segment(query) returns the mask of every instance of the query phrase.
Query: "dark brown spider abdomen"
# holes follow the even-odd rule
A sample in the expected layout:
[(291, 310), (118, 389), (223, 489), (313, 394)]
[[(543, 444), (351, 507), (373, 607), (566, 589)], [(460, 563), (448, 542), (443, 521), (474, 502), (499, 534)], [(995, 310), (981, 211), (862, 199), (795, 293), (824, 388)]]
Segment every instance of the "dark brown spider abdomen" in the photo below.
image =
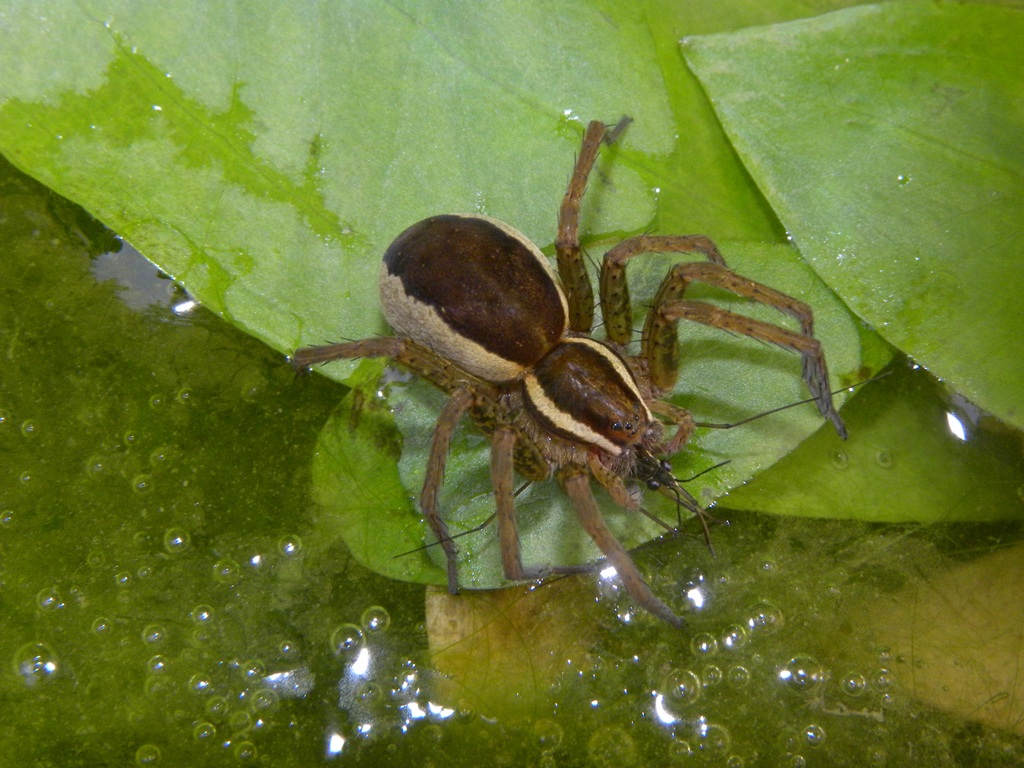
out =
[(380, 275), (381, 303), (388, 322), (396, 330), (485, 380), (498, 382), (514, 379), (536, 364), (564, 335), (568, 326), (568, 306), (545, 256), (522, 235), (498, 220), (474, 216), (444, 215), (421, 220), (401, 233), (385, 252)]

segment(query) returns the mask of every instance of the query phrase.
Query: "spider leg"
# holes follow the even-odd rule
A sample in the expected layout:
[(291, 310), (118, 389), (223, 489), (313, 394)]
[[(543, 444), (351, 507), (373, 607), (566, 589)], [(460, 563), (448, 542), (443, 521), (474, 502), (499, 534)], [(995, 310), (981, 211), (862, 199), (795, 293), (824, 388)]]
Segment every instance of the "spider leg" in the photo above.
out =
[(603, 465), (597, 455), (593, 452), (589, 452), (587, 456), (587, 467), (600, 486), (604, 488), (618, 505), (630, 511), (635, 511), (639, 509), (639, 501), (630, 495), (622, 478), (617, 474)]
[(643, 579), (631, 557), (604, 523), (591, 489), (587, 470), (584, 466), (569, 464), (560, 470), (559, 477), (569, 497), (581, 524), (615, 569), (630, 596), (642, 607), (676, 627), (683, 627), (683, 621), (672, 612), (670, 608), (657, 598)]
[(673, 456), (687, 443), (695, 428), (695, 423), (691, 413), (686, 409), (663, 400), (648, 401), (648, 405), (652, 413), (665, 419), (667, 423), (676, 426), (676, 431), (672, 436), (661, 448), (660, 452), (667, 456)]
[(610, 340), (623, 345), (628, 344), (632, 337), (632, 311), (625, 269), (627, 261), (637, 255), (648, 253), (695, 253), (704, 256), (709, 262), (725, 265), (724, 260), (713, 241), (704, 235), (663, 236), (651, 235), (641, 235), (625, 239), (605, 253), (600, 276), (600, 291), (603, 320), (607, 336)]
[(580, 211), (580, 203), (602, 142), (615, 140), (631, 120), (624, 116), (615, 127), (610, 129), (598, 120), (590, 122), (585, 132), (575, 166), (559, 211), (557, 234), (555, 244), (559, 276), (569, 302), (571, 330), (581, 332), (588, 332), (593, 325), (594, 305), (593, 291), (581, 249), (578, 230)]
[(458, 584), (456, 562), (457, 549), (445, 523), (438, 511), (438, 495), (443, 478), (446, 461), (450, 447), (451, 439), (459, 421), (472, 404), (474, 395), (466, 388), (459, 388), (450, 398), (441, 411), (432, 436), (424, 484), (421, 497), (421, 508), (425, 518), (441, 545), (446, 557), (448, 589), (451, 594), (458, 594)]
[(515, 431), (506, 425), (495, 430), (492, 437), (491, 460), (491, 477), (495, 495), (498, 524), (498, 531), (504, 575), (508, 580), (523, 580), (533, 577), (533, 574), (528, 575), (523, 566), (520, 542), (515, 514), (514, 489), (514, 449), (517, 436)]
[(491, 465), (492, 484), (495, 492), (499, 538), (504, 574), (506, 578), (513, 581), (536, 580), (553, 573), (562, 574), (572, 574), (592, 571), (592, 566), (540, 566), (524, 567), (516, 519), (514, 483), (515, 451), (520, 437), (512, 427), (502, 426), (494, 430), (492, 438)]
[[(802, 371), (804, 380), (815, 400), (820, 413), (833, 424), (839, 436), (845, 439), (848, 433), (843, 421), (833, 404), (826, 363), (820, 342), (808, 334), (800, 333), (696, 301), (671, 300), (658, 305), (652, 312), (652, 317), (649, 321), (651, 368), (659, 368), (667, 372), (664, 377), (671, 387), (677, 369), (673, 367), (666, 369), (664, 359), (669, 356), (676, 365), (678, 357), (675, 324), (680, 320), (689, 320), (777, 345), (801, 354), (803, 359)], [(670, 345), (672, 349), (670, 354), (664, 356), (666, 345)]]
[(354, 359), (374, 357), (387, 357), (402, 365), (446, 392), (451, 393), (461, 386), (472, 384), (488, 392), (490, 386), (426, 348), (405, 337), (375, 337), (357, 341), (300, 348), (289, 358), (294, 369), (301, 371), (312, 365), (343, 359)]

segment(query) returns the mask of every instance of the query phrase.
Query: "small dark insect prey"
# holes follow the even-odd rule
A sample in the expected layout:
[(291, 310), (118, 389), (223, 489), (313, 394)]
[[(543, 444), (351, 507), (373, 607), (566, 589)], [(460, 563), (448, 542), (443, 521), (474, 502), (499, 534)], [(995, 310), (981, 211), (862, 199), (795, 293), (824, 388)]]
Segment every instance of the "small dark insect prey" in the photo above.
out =
[[(532, 482), (555, 476), (568, 495), (580, 521), (638, 604), (676, 627), (683, 623), (647, 586), (630, 556), (604, 523), (591, 489), (591, 477), (622, 507), (638, 511), (639, 501), (626, 487), (637, 482), (665, 494), (698, 515), (705, 513), (672, 475), (666, 459), (681, 449), (695, 428), (689, 411), (659, 399), (674, 387), (678, 365), (677, 321), (693, 321), (788, 348), (803, 356), (803, 376), (821, 413), (844, 438), (847, 430), (833, 405), (822, 347), (813, 336), (812, 312), (804, 303), (729, 271), (714, 242), (702, 235), (629, 237), (606, 252), (601, 269), (600, 296), (606, 339), (593, 340), (594, 297), (578, 237), (580, 202), (601, 144), (615, 137), (630, 122), (626, 117), (614, 129), (596, 121), (589, 124), (559, 213), (556, 242), (558, 277), (540, 250), (519, 232), (503, 222), (477, 215), (440, 215), (420, 221), (401, 233), (385, 252), (378, 282), (384, 316), (398, 335), (298, 349), (291, 360), (297, 369), (341, 358), (387, 357), (431, 382), (449, 395), (433, 433), (421, 502), (423, 514), (446, 554), (449, 592), (458, 592), (456, 547), (438, 508), (438, 494), (453, 433), (466, 413), (491, 442), (491, 468), (504, 573), (509, 580), (537, 579), (547, 574), (581, 571), (578, 567), (524, 567), (514, 507), (514, 472)], [(695, 254), (704, 260), (677, 263), (664, 279), (648, 313), (638, 356), (625, 351), (633, 333), (625, 267), (632, 257), (651, 252)], [(769, 306), (799, 321), (800, 331), (790, 330), (683, 297), (692, 281), (707, 283)]]

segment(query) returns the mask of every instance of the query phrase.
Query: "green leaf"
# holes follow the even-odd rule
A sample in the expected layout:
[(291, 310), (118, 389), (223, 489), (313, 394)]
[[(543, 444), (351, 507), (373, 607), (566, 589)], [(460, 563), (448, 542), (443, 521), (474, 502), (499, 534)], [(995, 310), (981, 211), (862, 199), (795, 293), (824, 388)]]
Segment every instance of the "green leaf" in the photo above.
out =
[(1024, 325), (1021, 221), (1024, 217), (1024, 65), (1020, 54), (1024, 17), (1020, 10), (981, 5), (907, 2), (861, 7), (803, 21), (687, 40), (685, 56), (704, 85), (739, 154), (808, 261), (853, 310), (891, 342), (984, 409), (1019, 427), (1023, 424), (1024, 358), (1019, 352)]

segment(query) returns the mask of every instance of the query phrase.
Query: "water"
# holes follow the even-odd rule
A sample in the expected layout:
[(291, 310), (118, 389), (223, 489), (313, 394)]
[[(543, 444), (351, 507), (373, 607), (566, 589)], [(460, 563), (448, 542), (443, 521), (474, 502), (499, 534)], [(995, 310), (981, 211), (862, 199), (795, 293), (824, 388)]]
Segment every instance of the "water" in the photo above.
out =
[[(970, 619), (975, 632), (950, 632), (958, 613), (925, 598), (953, 595), (956, 583), (986, 585), (979, 595), (1015, 590), (1012, 550), (1021, 533), (1013, 523), (917, 527), (781, 517), (717, 510), (731, 524), (714, 528), (715, 558), (695, 533), (650, 545), (637, 558), (656, 592), (685, 613), (689, 627), (679, 633), (625, 604), (620, 595), (598, 599), (597, 577), (566, 579), (537, 588), (424, 601), (424, 588), (375, 575), (354, 561), (309, 497), (309, 464), (318, 430), (343, 392), (318, 376), (297, 381), (280, 357), (201, 310), (175, 315), (173, 290), (145, 310), (120, 300), (115, 284), (96, 281), (87, 256), (39, 195), (22, 197), (2, 220), (13, 255), (0, 261), (0, 348), (11, 351), (0, 387), (0, 447), (6, 456), (0, 484), (0, 567), (5, 609), (0, 647), (8, 738), (0, 762), (165, 765), (330, 765), (335, 758), (366, 765), (448, 764), (643, 765), (685, 761), (732, 765), (905, 765), (924, 754), (932, 763), (1014, 764), (1024, 752), (1020, 738), (995, 728), (1004, 700), (977, 701), (1000, 687), (996, 672), (1015, 658), (994, 640), (1019, 614), (1019, 601), (1003, 599), (997, 610)], [(822, 472), (895, 477), (910, 460), (888, 443), (860, 454), (853, 445), (822, 449)], [(960, 676), (944, 676), (942, 637), (957, 637)], [(86, 725), (74, 743), (42, 736), (67, 721)], [(110, 242), (85, 218), (74, 222), (96, 252)], [(1006, 466), (1006, 442), (990, 437)], [(936, 414), (953, 407), (937, 398)], [(1019, 478), (1010, 496), (1020, 504)]]

